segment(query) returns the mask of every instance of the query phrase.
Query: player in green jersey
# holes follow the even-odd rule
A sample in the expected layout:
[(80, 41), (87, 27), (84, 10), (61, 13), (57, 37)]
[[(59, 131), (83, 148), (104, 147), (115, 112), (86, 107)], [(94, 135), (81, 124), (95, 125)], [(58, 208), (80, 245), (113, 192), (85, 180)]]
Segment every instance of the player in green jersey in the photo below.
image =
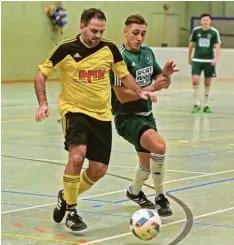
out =
[[(164, 176), (164, 162), (166, 150), (166, 145), (164, 139), (158, 134), (156, 125), (152, 110), (152, 101), (156, 101), (153, 94), (147, 101), (144, 101), (138, 96), (133, 93), (122, 84), (119, 79), (112, 77), (113, 90), (112, 97), (112, 111), (115, 116), (115, 124), (118, 134), (135, 146), (139, 159), (139, 163), (137, 167), (133, 182), (126, 194), (128, 198), (136, 202), (143, 208), (157, 208), (159, 215), (164, 216), (172, 215), (172, 211), (168, 199), (166, 198), (163, 184)], [(129, 71), (140, 85), (142, 90), (151, 91), (153, 92), (164, 88), (168, 88), (171, 82), (170, 75), (177, 71), (176, 66), (172, 61), (167, 62), (162, 70), (156, 61), (154, 54), (150, 48), (142, 45), (145, 39), (147, 28), (147, 24), (144, 18), (140, 15), (131, 15), (126, 19), (124, 32), (125, 34), (125, 41), (120, 50), (127, 65)], [(155, 204), (145, 197), (142, 187), (151, 173), (156, 191)]]
[[(208, 104), (210, 92), (210, 88), (212, 80), (212, 77), (216, 77), (215, 67), (217, 63), (219, 57), (220, 51), (220, 46), (221, 42), (220, 37), (218, 30), (211, 26), (211, 16), (208, 14), (202, 14), (201, 17), (201, 26), (195, 27), (192, 32), (190, 39), (188, 55), (189, 63), (192, 67), (192, 72), (193, 92), (195, 100), (194, 106), (191, 112), (193, 113), (200, 112), (201, 108), (199, 97), (199, 92), (200, 76), (202, 71), (204, 71), (205, 82), (204, 83), (204, 105), (203, 112), (208, 113), (212, 112)], [(196, 48), (192, 59), (192, 53), (194, 47)], [(215, 48), (215, 55), (214, 52), (214, 46)]]

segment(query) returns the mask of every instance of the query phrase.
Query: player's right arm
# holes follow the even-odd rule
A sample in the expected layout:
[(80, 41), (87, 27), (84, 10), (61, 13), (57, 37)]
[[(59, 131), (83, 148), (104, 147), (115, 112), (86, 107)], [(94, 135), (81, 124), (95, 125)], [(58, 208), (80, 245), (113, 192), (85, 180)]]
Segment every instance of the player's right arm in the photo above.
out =
[(44, 63), (38, 66), (39, 67), (39, 71), (36, 76), (34, 80), (34, 86), (39, 106), (39, 107), (36, 112), (35, 117), (36, 121), (41, 121), (48, 117), (50, 112), (49, 111), (49, 110), (46, 93), (46, 81), (48, 77), (52, 75), (56, 69), (56, 68), (60, 66), (65, 55), (64, 49), (61, 45), (57, 45), (50, 53), (49, 56)]
[(193, 28), (193, 30), (190, 37), (188, 49), (188, 62), (191, 66), (192, 62), (192, 55), (193, 49), (195, 45), (196, 39), (195, 31)]
[[(121, 81), (121, 80), (116, 77), (115, 77), (113, 73), (111, 73), (111, 75), (112, 87), (120, 103), (125, 103), (139, 100), (142, 97), (138, 94), (137, 94), (123, 85)], [(150, 90), (150, 86), (143, 88), (142, 89), (142, 93), (146, 95), (147, 97), (151, 98), (152, 101), (155, 102), (157, 101), (157, 98), (155, 94), (151, 91)], [(163, 79), (165, 79), (164, 77)]]
[(36, 121), (41, 121), (48, 117), (50, 112), (49, 113), (49, 109), (47, 101), (46, 90), (45, 85), (47, 78), (43, 73), (39, 71), (36, 76), (34, 81), (34, 85), (35, 91), (39, 105), (39, 107), (36, 112), (35, 117)]
[[(140, 95), (137, 94), (133, 92), (129, 89), (124, 86), (119, 87), (117, 86), (113, 86), (114, 91), (118, 99), (121, 103), (125, 103), (135, 101), (141, 99)], [(148, 98), (149, 98), (154, 102), (158, 101), (156, 96), (153, 92), (146, 90), (142, 89), (142, 94), (143, 94)]]
[(121, 82), (121, 83), (129, 89), (134, 95), (135, 93), (135, 97), (139, 97), (146, 100), (148, 99), (147, 93), (143, 92), (140, 87), (136, 82), (132, 75), (129, 72), (121, 54), (119, 50), (116, 45), (112, 43), (110, 46), (110, 48), (112, 52), (114, 60), (111, 69), (115, 75)]
[(194, 46), (194, 43), (192, 42), (190, 42), (188, 48), (188, 62), (191, 66), (192, 62), (192, 54)]

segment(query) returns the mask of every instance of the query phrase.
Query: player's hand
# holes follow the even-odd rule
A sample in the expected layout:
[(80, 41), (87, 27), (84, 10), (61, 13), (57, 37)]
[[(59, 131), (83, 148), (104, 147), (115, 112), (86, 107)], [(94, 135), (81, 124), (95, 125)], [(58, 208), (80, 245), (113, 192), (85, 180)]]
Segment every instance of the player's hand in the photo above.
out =
[(45, 105), (41, 105), (37, 110), (35, 115), (35, 119), (38, 123), (39, 122), (43, 120), (48, 117), (50, 113), (48, 105), (44, 104)]
[(215, 66), (217, 64), (217, 60), (218, 59), (214, 58), (211, 63), (212, 66)]
[(154, 92), (149, 92), (149, 96), (152, 102), (155, 103), (157, 102), (157, 98), (156, 94), (152, 93)]
[(188, 60), (188, 64), (191, 65), (192, 65), (192, 60), (191, 56)]
[(142, 91), (140, 95), (141, 98), (147, 100), (149, 98), (153, 101), (151, 102), (155, 102), (153, 103), (157, 102), (157, 97), (153, 92), (149, 91)]
[(156, 76), (155, 80), (151, 86), (154, 88), (154, 91), (158, 91), (164, 88), (167, 88), (167, 78), (165, 76), (161, 75), (157, 77)]
[(149, 96), (148, 97), (147, 93), (144, 93), (147, 91), (141, 91), (141, 93), (139, 95), (141, 99), (148, 100)]
[(174, 73), (179, 71), (178, 67), (177, 69), (175, 62), (174, 64), (174, 61), (169, 61), (171, 60), (167, 61), (163, 68), (163, 75), (168, 76), (172, 75)]

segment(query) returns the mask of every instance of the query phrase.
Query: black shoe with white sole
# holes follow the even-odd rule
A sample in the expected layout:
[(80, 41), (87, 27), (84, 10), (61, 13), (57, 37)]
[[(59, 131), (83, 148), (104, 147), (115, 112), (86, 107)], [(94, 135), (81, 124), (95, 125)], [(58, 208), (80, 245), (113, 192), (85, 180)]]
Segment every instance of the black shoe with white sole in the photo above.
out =
[(172, 211), (171, 207), (170, 209), (170, 204), (168, 200), (165, 196), (165, 195), (161, 193), (155, 200), (156, 206), (157, 206), (158, 214), (163, 217), (170, 216), (173, 214)]
[(129, 199), (135, 202), (140, 205), (141, 208), (155, 209), (156, 207), (156, 205), (152, 202), (149, 200), (148, 200), (143, 191), (140, 191), (138, 195), (135, 195), (130, 192), (130, 190), (127, 190), (126, 195)]
[(83, 221), (82, 218), (78, 215), (76, 210), (74, 210), (70, 212), (67, 216), (66, 221), (65, 223), (67, 227), (73, 231), (79, 231), (84, 230), (88, 227), (87, 226)]
[(64, 199), (64, 190), (60, 190), (58, 193), (58, 198), (57, 205), (53, 212), (53, 219), (56, 223), (60, 223), (63, 219), (66, 213), (66, 201)]

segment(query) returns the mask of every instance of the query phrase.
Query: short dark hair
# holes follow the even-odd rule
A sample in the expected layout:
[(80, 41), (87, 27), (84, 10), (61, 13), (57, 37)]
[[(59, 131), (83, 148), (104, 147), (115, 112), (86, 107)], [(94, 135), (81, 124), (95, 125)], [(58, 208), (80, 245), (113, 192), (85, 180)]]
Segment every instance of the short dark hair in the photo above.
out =
[(201, 20), (203, 17), (209, 17), (211, 20), (211, 15), (206, 13), (203, 13), (200, 17)]
[(143, 16), (139, 14), (136, 14), (128, 16), (125, 22), (125, 26), (127, 26), (131, 24), (136, 24), (143, 25), (143, 24), (147, 26), (147, 23)]
[(84, 9), (81, 15), (80, 23), (83, 23), (84, 25), (88, 25), (91, 19), (96, 18), (100, 20), (102, 20), (106, 21), (106, 19), (105, 15), (102, 11), (101, 9), (91, 8), (87, 9)]

